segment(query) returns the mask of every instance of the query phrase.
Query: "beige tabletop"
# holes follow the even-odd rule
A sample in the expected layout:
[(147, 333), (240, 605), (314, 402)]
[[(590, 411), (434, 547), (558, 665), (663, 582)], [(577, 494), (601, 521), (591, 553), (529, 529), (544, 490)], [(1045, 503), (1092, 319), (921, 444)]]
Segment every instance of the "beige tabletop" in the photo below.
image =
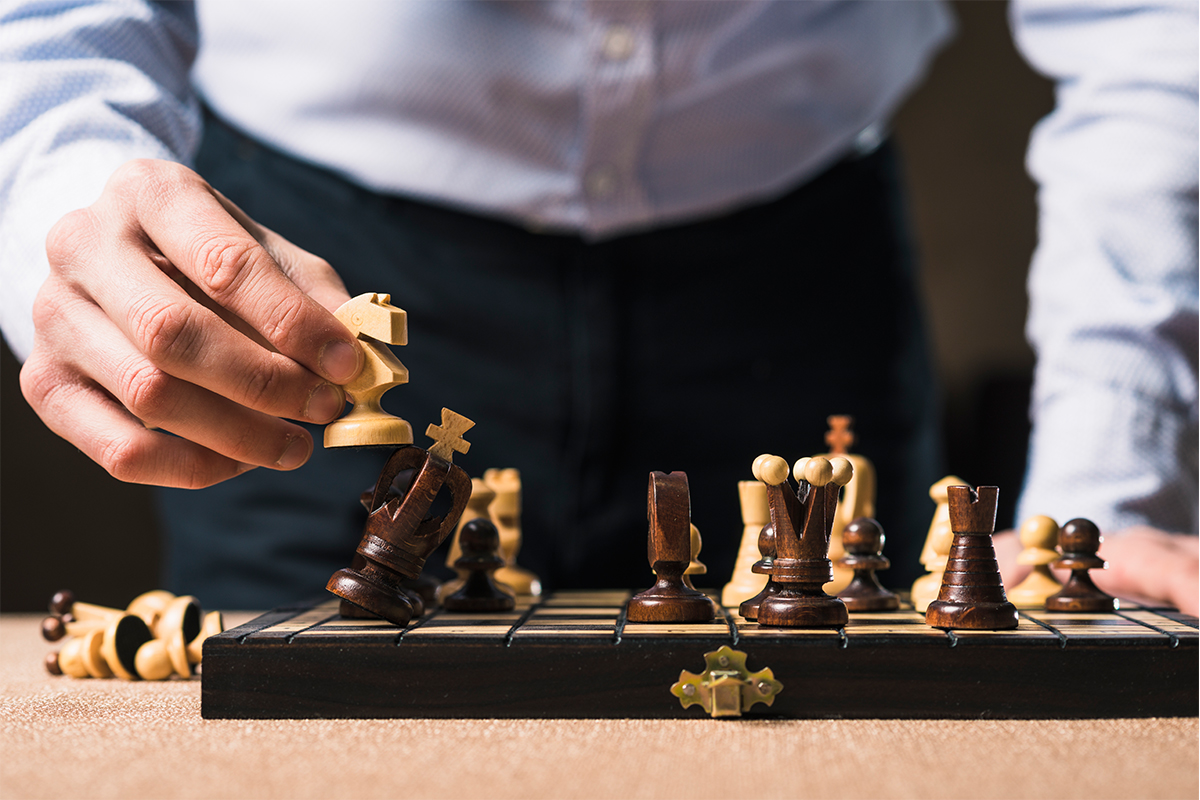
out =
[(1070, 721), (927, 721), (867, 720), (770, 721), (520, 720), (352, 720), (260, 721), (202, 720), (199, 680), (153, 683), (52, 677), (43, 670), (43, 656), (55, 647), (40, 640), (37, 616), (11, 615), (0, 618), (0, 677), (3, 737), (0, 741), (0, 798), (246, 798), (507, 797), (726, 798), (1070, 798), (1196, 798), (1198, 793), (1198, 719), (1117, 719)]

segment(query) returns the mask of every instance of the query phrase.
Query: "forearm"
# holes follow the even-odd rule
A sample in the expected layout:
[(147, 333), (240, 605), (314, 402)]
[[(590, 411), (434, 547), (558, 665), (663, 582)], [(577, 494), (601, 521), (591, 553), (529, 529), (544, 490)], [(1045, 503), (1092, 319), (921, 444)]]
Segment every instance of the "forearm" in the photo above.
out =
[(1029, 170), (1039, 184), (1039, 244), (1031, 271), (1028, 333), (1038, 355), (1032, 411), (1035, 430), (1019, 517), (1046, 513), (1061, 522), (1079, 516), (1091, 518), (1107, 533), (1139, 524), (1194, 534), (1197, 522), (1197, 214), (1197, 148), (1196, 5), (1097, 7), (1055, 2), (1020, 2), (1013, 6), (1018, 43), (1033, 64), (1058, 81), (1058, 108), (1035, 129), (1029, 156)]
[(196, 45), (195, 19), (190, 3), (125, 3), (79, 3), (62, 6), (20, 4), (5, 10), (0, 22), (0, 270), (6, 290), (0, 294), (0, 326), (17, 357), (25, 359), (33, 343), (32, 303), (49, 272), (45, 242), (49, 229), (66, 213), (95, 201), (109, 177), (121, 164), (141, 156), (189, 162), (198, 144), (200, 121), (198, 106), (187, 80)]

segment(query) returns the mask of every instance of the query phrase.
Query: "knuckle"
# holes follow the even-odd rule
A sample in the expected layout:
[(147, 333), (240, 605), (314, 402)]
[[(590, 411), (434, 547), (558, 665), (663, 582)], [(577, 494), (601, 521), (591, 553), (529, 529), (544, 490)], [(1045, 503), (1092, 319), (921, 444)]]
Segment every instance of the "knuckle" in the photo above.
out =
[(242, 391), (243, 405), (261, 410), (269, 410), (275, 407), (273, 400), (278, 389), (285, 383), (285, 377), (280, 367), (275, 361), (271, 360), (263, 367), (249, 370)]
[(62, 375), (35, 349), (20, 370), (19, 379), (22, 393), (29, 405), (39, 414), (53, 403), (55, 397), (67, 384)]
[(266, 315), (262, 333), (270, 341), (276, 344), (288, 342), (300, 331), (305, 314), (306, 305), (303, 296), (295, 295), (273, 305), (270, 312)]
[(113, 477), (123, 482), (134, 483), (142, 482), (142, 477), (145, 473), (148, 457), (144, 444), (134, 437), (116, 436), (103, 443), (97, 455), (97, 462)]
[(45, 245), (48, 260), (52, 269), (70, 266), (78, 260), (80, 253), (98, 240), (98, 224), (94, 213), (89, 209), (77, 209), (68, 213), (56, 222), (47, 235)]
[(129, 317), (131, 334), (142, 352), (155, 363), (166, 363), (186, 357), (197, 340), (192, 313), (186, 304), (164, 302), (151, 295), (147, 295), (130, 305)]
[(240, 240), (231, 240), (220, 237), (209, 237), (198, 244), (193, 262), (196, 266), (198, 277), (204, 287), (211, 292), (215, 299), (234, 291), (248, 273), (262, 258), (262, 247), (255, 242)]
[(138, 359), (119, 369), (116, 376), (116, 388), (121, 401), (131, 413), (139, 419), (151, 425), (157, 425), (169, 419), (174, 397), (174, 378), (151, 363)]

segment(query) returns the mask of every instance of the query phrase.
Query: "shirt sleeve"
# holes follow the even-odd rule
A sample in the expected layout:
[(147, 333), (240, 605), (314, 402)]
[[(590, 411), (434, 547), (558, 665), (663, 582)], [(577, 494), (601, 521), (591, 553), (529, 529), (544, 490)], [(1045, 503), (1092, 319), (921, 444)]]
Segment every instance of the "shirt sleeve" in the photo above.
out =
[(1026, 330), (1038, 356), (1032, 404), (1033, 433), (1019, 519), (1043, 513), (1060, 520), (1086, 516), (1108, 531), (1145, 523), (1173, 532), (1197, 532), (1197, 114), (1197, 3), (1083, 3), (1060, 0), (1018, 0), (1011, 8), (1017, 44), (1033, 66), (1056, 81), (1057, 109), (1034, 128), (1027, 165), (1039, 188), (1039, 241), (1029, 276), (1030, 311)]
[(200, 108), (187, 78), (197, 45), (195, 14), (191, 3), (113, 2), (18, 2), (0, 6), (0, 273), (5, 291), (0, 292), (0, 327), (17, 358), (27, 357), (33, 343), (32, 303), (49, 270), (44, 241), (52, 225), (67, 212), (94, 203), (111, 173), (127, 160), (143, 157), (190, 162), (199, 143)]

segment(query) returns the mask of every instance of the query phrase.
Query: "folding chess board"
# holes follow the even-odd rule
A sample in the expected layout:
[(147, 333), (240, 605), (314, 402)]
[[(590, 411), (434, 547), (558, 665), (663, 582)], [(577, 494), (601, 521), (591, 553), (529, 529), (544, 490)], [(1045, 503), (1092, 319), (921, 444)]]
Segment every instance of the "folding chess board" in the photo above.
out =
[(713, 623), (679, 625), (635, 624), (624, 619), (629, 591), (565, 592), (497, 614), (458, 614), (435, 610), (403, 629), (382, 620), (341, 619), (336, 600), (277, 610), (206, 641), (203, 654), (202, 711), (205, 718), (602, 718), (691, 718), (705, 714), (670, 691), (684, 672), (704, 673), (707, 654), (726, 646), (746, 654), (749, 671), (768, 669), (782, 686), (771, 705), (757, 704), (745, 712), (746, 717), (837, 718), (1054, 718), (1189, 716), (1197, 715), (1198, 620), (1170, 610), (1135, 608), (1100, 615), (1023, 611), (1017, 630), (992, 632), (942, 631), (927, 626), (914, 609), (852, 615), (846, 628), (834, 630), (761, 628), (725, 608)]

